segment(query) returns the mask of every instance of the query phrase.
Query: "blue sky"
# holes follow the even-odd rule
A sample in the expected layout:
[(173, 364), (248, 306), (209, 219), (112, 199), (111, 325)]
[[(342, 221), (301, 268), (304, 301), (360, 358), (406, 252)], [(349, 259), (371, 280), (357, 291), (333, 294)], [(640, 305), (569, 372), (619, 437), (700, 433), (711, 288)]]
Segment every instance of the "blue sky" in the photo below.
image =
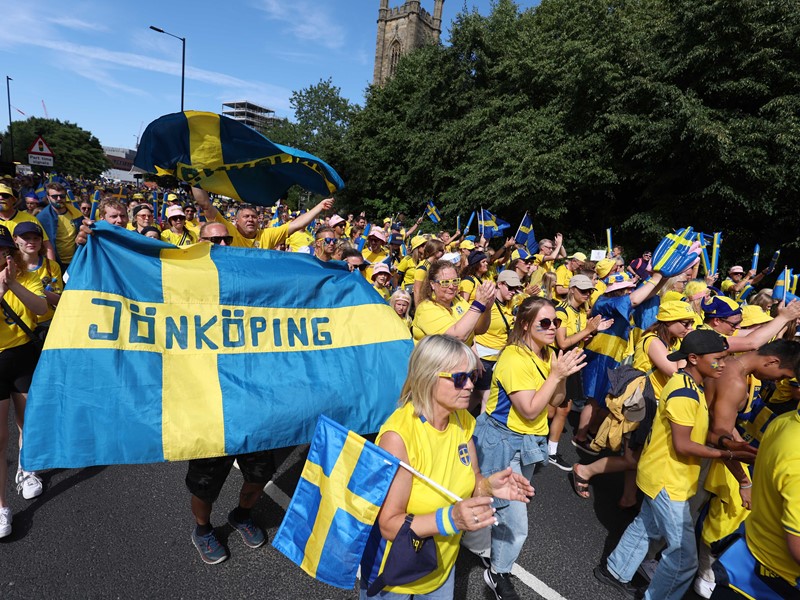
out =
[[(279, 116), (292, 118), (289, 100), (292, 92), (331, 77), (346, 98), (363, 105), (363, 92), (372, 78), (379, 0), (230, 0), (226, 2), (151, 0), (39, 0), (33, 1), (4, 1), (0, 54), (1, 76), (11, 76), (12, 119), (19, 120), (34, 116), (47, 116), (73, 122), (97, 135), (103, 145), (133, 148), (141, 128), (159, 116), (179, 110), (181, 41), (148, 29), (151, 24), (187, 39), (185, 108), (219, 112), (223, 101), (247, 99), (274, 109)], [(487, 15), (492, 0), (445, 0), (442, 36), (446, 44), (450, 22), (465, 5)], [(7, 128), (7, 105), (3, 102), (2, 130)], [(422, 6), (432, 13), (434, 0), (422, 0)], [(523, 8), (539, 2), (517, 0)], [(390, 6), (399, 6), (403, 0), (390, 0)]]

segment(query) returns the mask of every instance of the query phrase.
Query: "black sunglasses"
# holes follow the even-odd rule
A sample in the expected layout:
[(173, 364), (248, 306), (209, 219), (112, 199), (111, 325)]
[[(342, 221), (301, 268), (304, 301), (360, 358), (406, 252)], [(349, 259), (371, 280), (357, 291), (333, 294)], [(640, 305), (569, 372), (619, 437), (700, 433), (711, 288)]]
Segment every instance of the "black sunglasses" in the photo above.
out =
[(470, 372), (457, 372), (453, 373), (445, 372), (439, 372), (437, 376), (441, 377), (451, 379), (454, 385), (457, 389), (464, 389), (468, 379), (474, 383), (477, 379), (477, 371), (475, 370)]
[(55, 199), (63, 199), (67, 197), (66, 194), (48, 194), (48, 197)]
[(558, 318), (551, 319), (547, 318), (543, 318), (536, 324), (544, 330), (550, 329), (551, 325), (554, 325), (557, 330), (562, 324), (562, 319)]
[(0, 193), (0, 198), (7, 199), (13, 198), (14, 197), (10, 194), (4, 193)]
[(201, 239), (212, 242), (214, 244), (221, 244), (223, 241), (227, 245), (231, 245), (233, 240), (233, 236), (228, 235), (224, 236), (210, 236), (201, 238)]

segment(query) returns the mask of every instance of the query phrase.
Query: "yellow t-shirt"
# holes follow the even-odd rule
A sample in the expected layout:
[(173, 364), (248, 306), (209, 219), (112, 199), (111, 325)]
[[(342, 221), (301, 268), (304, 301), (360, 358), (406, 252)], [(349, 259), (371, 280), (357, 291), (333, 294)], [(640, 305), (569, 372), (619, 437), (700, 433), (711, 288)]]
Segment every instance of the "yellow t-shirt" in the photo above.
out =
[[(662, 392), (670, 377), (657, 369), (650, 358), (648, 353), (651, 343), (664, 344), (655, 333), (648, 333), (641, 338), (634, 351), (633, 366), (636, 369), (648, 374), (649, 380), (653, 387), (655, 398), (660, 399)], [(668, 353), (676, 349), (681, 345), (679, 341), (668, 349)]]
[[(488, 361), (495, 361), (499, 358), (499, 354), (506, 345), (508, 337), (508, 333), (513, 329), (515, 318), (510, 305), (501, 303), (495, 300), (491, 306), (491, 320), (489, 328), (486, 333), (475, 336), (475, 343), (483, 347), (477, 347), (479, 357)], [(495, 350), (497, 353), (488, 353), (489, 349)]]
[[(564, 287), (569, 289), (569, 282), (573, 276), (573, 272), (568, 269), (565, 265), (560, 265), (556, 270), (556, 285)], [(554, 289), (554, 295), (560, 299), (558, 300), (563, 300), (566, 298), (566, 294), (562, 295), (556, 294)]]
[(462, 297), (464, 293), (470, 294), (466, 301), (472, 302), (475, 298), (476, 287), (482, 282), (477, 277), (471, 276), (469, 277), (464, 277), (459, 284), (458, 291), (458, 295)]
[[(38, 268), (29, 272), (34, 273), (39, 278), (43, 289), (42, 294), (44, 297), (44, 287), (50, 286), (52, 292), (60, 294), (63, 292), (64, 283), (62, 277), (62, 272), (58, 263), (45, 257), (42, 257)], [(37, 324), (46, 323), (52, 319), (54, 312), (54, 308), (49, 304), (48, 311), (45, 315), (35, 315)]]
[[(475, 475), (468, 451), (468, 445), (475, 430), (475, 419), (465, 410), (458, 410), (450, 415), (448, 424), (444, 431), (439, 431), (423, 418), (414, 415), (413, 404), (407, 403), (393, 413), (381, 428), (376, 443), (380, 443), (382, 437), (388, 430), (397, 433), (404, 442), (410, 466), (462, 498), (471, 497), (475, 487)], [(447, 580), (458, 556), (461, 533), (448, 536), (433, 535), (438, 557), (438, 568), (428, 575), (408, 584), (397, 586), (387, 586), (384, 590), (399, 594), (426, 594), (439, 588)], [(417, 515), (430, 514), (453, 503), (450, 499), (419, 478), (412, 476), (412, 485), (406, 509), (407, 513)], [(392, 542), (387, 541), (383, 559), (384, 564), (390, 552)]]
[(800, 445), (796, 442), (800, 436), (800, 415), (796, 410), (776, 418), (769, 426), (760, 445), (753, 473), (752, 510), (745, 523), (747, 546), (757, 559), (793, 585), (800, 577), (800, 564), (793, 560), (788, 550), (786, 535), (800, 536)]
[[(0, 350), (10, 349), (28, 343), (32, 339), (9, 317), (1, 312), (3, 320), (0, 324)], [(10, 307), (31, 330), (37, 326), (37, 316), (23, 304), (13, 292), (9, 290), (3, 297)], [(21, 285), (36, 295), (44, 298), (44, 291), (40, 277), (34, 271), (18, 272), (17, 280)]]
[(371, 264), (362, 272), (367, 281), (372, 281), (373, 265), (384, 261), (389, 255), (388, 250), (382, 247), (379, 251), (375, 252), (372, 251), (366, 247), (362, 250), (362, 256), (366, 262)]
[(526, 390), (539, 390), (549, 375), (552, 350), (548, 348), (545, 360), (528, 348), (514, 344), (506, 347), (501, 353), (493, 372), (490, 393), (486, 407), (487, 414), (517, 433), (545, 436), (549, 433), (546, 408), (533, 419), (528, 419), (518, 412), (511, 402), (510, 395), (515, 392)]
[(314, 244), (314, 236), (310, 234), (307, 230), (301, 229), (288, 236), (287, 244), (291, 252), (298, 252), (309, 246)]
[(416, 267), (414, 271), (414, 279), (412, 283), (423, 282), (427, 276), (430, 263), (426, 260), (422, 260)]
[[(567, 338), (585, 329), (587, 324), (587, 313), (585, 308), (581, 307), (577, 309), (571, 306), (568, 301), (563, 301), (556, 309), (556, 316), (562, 319), (562, 323), (561, 328), (565, 329)], [(585, 342), (583, 340), (577, 344), (577, 347), (584, 347)]]
[(273, 249), (287, 240), (289, 223), (276, 227), (268, 227), (258, 230), (254, 238), (245, 238), (234, 224), (228, 221), (217, 211), (215, 221), (225, 225), (229, 235), (233, 236), (233, 241), (232, 246), (236, 247), (269, 249)]
[(414, 283), (414, 277), (416, 266), (416, 262), (411, 254), (409, 254), (401, 259), (400, 263), (398, 264), (397, 271), (402, 275), (401, 286), (404, 288)]
[(376, 284), (373, 284), (373, 288), (379, 293), (384, 300), (388, 302), (391, 295), (388, 288), (384, 286), (380, 286)]
[[(469, 309), (470, 304), (460, 298), (456, 297), (451, 308), (446, 308), (432, 300), (425, 300), (417, 307), (412, 326), (413, 337), (417, 342), (427, 336), (445, 333), (448, 329), (460, 320)], [(474, 335), (470, 335), (466, 343), (471, 346)]]
[(672, 501), (685, 501), (695, 495), (700, 474), (701, 459), (693, 456), (678, 456), (674, 448), (670, 423), (692, 427), (690, 438), (694, 442), (705, 445), (709, 426), (709, 413), (703, 389), (686, 373), (678, 372), (669, 379), (660, 396), (657, 414), (647, 441), (640, 458), (637, 471), (636, 485), (650, 498), (655, 498), (664, 488)]
[(160, 235), (162, 241), (178, 246), (187, 246), (197, 242), (197, 236), (190, 229), (186, 228), (182, 234), (176, 233), (166, 228)]
[[(65, 264), (69, 264), (73, 257), (77, 246), (75, 240), (79, 229), (74, 225), (73, 220), (77, 218), (77, 215), (73, 215), (69, 210), (65, 214), (57, 216), (56, 238), (55, 244), (59, 259)], [(81, 217), (82, 215), (78, 209), (73, 209), (78, 212)]]
[(199, 238), (199, 231), (202, 225), (197, 219), (191, 220), (191, 221), (187, 219), (185, 222), (185, 228), (192, 232), (196, 238)]
[(46, 232), (37, 218), (24, 211), (15, 211), (17, 212), (8, 219), (5, 219), (0, 215), (0, 224), (8, 228), (11, 235), (14, 236), (14, 231), (17, 225), (23, 222), (32, 222), (40, 226), (43, 232), (43, 241), (49, 241), (49, 238)]

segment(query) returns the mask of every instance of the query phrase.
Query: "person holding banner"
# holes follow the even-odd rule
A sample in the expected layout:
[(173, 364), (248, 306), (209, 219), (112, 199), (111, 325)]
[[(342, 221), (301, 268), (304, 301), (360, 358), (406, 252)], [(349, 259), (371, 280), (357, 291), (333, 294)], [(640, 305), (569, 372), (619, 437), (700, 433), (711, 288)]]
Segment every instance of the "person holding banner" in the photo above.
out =
[[(17, 258), (19, 254), (8, 228), (0, 225), (0, 299), (5, 318), (0, 322), (0, 419), (3, 425), (0, 429), (0, 538), (10, 535), (12, 527), (12, 510), (6, 504), (8, 428), (4, 425), (8, 422), (10, 402), (14, 401), (16, 418), (20, 433), (20, 449), (22, 445), (22, 432), (27, 395), (42, 346), (27, 333), (36, 327), (36, 317), (46, 314), (48, 307), (41, 280), (36, 274), (20, 268)], [(17, 477), (18, 488), (27, 500), (42, 494), (42, 482), (34, 473), (20, 471)]]
[[(410, 583), (386, 586), (371, 597), (387, 600), (409, 598), (436, 600), (452, 600), (454, 593), (454, 570), (462, 532), (479, 530), (496, 524), (494, 503), (496, 498), (517, 504), (528, 502), (535, 492), (526, 479), (507, 466), (487, 477), (480, 474), (473, 437), (476, 422), (467, 410), (477, 371), (477, 360), (470, 348), (452, 336), (434, 335), (423, 339), (411, 354), (407, 378), (402, 389), (398, 407), (381, 428), (377, 438), (378, 445), (421, 473), (425, 478), (416, 477), (403, 467), (398, 470), (378, 516), (378, 522), (386, 547), (380, 560), (380, 570), (386, 573), (388, 563), (415, 560), (414, 552), (409, 557), (403, 546), (393, 547), (394, 540), (406, 522), (410, 522), (411, 533), (424, 544), (435, 543), (438, 566)], [(362, 565), (361, 599), (367, 599), (367, 588), (377, 574), (376, 565)], [(447, 495), (440, 491), (440, 486), (449, 491)], [(453, 504), (453, 495), (460, 499)]]

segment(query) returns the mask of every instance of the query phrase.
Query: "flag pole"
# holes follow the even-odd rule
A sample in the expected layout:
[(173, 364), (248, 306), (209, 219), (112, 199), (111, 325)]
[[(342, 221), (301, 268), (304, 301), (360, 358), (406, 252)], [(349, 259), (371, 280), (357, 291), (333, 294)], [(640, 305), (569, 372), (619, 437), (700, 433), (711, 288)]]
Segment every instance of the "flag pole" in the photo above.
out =
[(521, 230), (522, 223), (525, 221), (525, 217), (528, 215), (528, 211), (524, 214), (517, 231), (514, 237), (516, 243), (516, 239)]
[(442, 486), (428, 477), (424, 475), (403, 461), (400, 461), (400, 466), (407, 470), (415, 476), (421, 479), (439, 491), (452, 499), (456, 502), (462, 501), (462, 498)]

